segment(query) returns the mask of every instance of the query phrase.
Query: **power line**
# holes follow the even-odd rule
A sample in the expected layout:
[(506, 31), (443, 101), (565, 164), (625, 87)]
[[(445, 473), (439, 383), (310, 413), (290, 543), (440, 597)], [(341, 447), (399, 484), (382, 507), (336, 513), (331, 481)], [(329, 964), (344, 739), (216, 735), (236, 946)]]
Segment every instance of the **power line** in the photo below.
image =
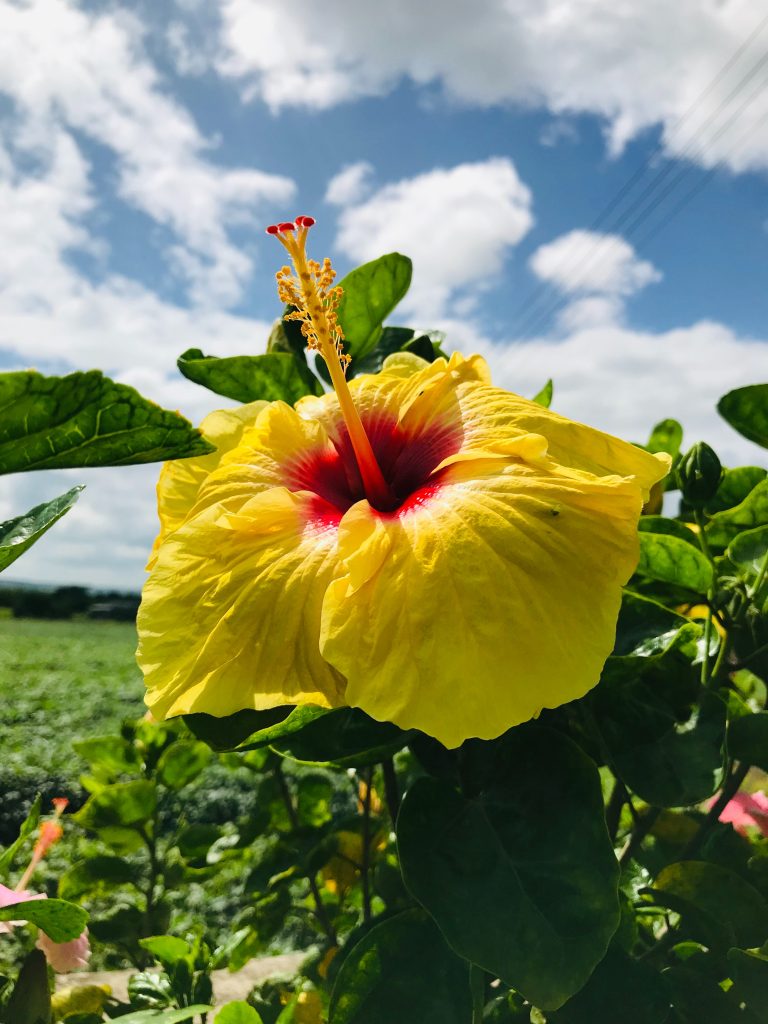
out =
[[(648, 209), (640, 212), (633, 222), (633, 229), (667, 197), (691, 169), (687, 167), (678, 174), (659, 198), (651, 198), (678, 165), (671, 163), (659, 171), (638, 197), (619, 216), (611, 228), (612, 233), (618, 231), (628, 218), (649, 199)], [(539, 301), (542, 293), (552, 291), (550, 282), (542, 282), (535, 290), (527, 304), (522, 307), (518, 317), (518, 342), (526, 339), (538, 326), (542, 318), (546, 320), (562, 304), (569, 300), (560, 296), (551, 306), (546, 298), (543, 307)], [(706, 87), (673, 125), (671, 131), (676, 132), (691, 118), (699, 106), (735, 65), (768, 24), (767, 14), (725, 63)], [(767, 52), (747, 71), (725, 98), (697, 129), (697, 136), (692, 136), (677, 156), (677, 160), (696, 155), (694, 151), (700, 144), (698, 134), (711, 126), (749, 83), (768, 63)], [(590, 226), (589, 231), (594, 232), (601, 227), (625, 197), (644, 176), (658, 155), (664, 151), (664, 143), (660, 142), (637, 170), (615, 195)], [(598, 253), (604, 257), (606, 250), (600, 239), (589, 244), (578, 253), (563, 257), (554, 269), (562, 269), (579, 255), (582, 268), (582, 282), (586, 280), (585, 271)], [(732, 125), (732, 121), (718, 132), (704, 147), (722, 135)], [(756, 94), (750, 96), (737, 113), (737, 118), (754, 99)]]

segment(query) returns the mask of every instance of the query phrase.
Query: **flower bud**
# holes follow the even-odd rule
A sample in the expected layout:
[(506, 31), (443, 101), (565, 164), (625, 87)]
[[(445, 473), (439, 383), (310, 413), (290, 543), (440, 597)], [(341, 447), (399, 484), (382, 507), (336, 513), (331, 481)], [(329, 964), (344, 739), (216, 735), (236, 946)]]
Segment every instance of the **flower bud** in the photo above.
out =
[(680, 460), (677, 469), (677, 476), (684, 500), (690, 505), (695, 507), (703, 505), (714, 496), (719, 486), (723, 471), (719, 458), (710, 446), (704, 442), (697, 442)]

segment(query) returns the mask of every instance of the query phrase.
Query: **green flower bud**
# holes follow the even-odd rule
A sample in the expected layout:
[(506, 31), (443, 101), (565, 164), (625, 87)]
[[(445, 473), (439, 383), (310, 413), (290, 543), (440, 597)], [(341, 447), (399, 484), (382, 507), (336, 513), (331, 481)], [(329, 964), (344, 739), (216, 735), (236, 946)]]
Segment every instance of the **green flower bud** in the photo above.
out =
[(677, 476), (684, 500), (691, 506), (702, 506), (714, 496), (719, 486), (723, 471), (719, 458), (710, 446), (704, 442), (696, 442), (680, 460), (677, 467)]

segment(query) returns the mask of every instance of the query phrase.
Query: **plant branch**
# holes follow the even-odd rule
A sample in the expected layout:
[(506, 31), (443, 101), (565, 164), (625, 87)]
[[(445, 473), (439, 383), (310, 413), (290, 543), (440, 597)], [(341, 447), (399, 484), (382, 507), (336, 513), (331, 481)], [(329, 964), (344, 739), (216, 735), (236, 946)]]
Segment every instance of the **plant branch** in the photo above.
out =
[(363, 922), (367, 924), (371, 921), (371, 904), (370, 881), (369, 877), (371, 830), (370, 826), (371, 806), (372, 768), (368, 767), (360, 774), (360, 779), (364, 786), (363, 805), (363, 843), (361, 872), (363, 903)]
[(393, 828), (395, 827), (400, 805), (400, 800), (399, 785), (392, 757), (385, 759), (381, 764), (384, 782), (385, 797)]
[(640, 817), (635, 826), (626, 845), (619, 858), (619, 863), (622, 867), (633, 857), (652, 828), (661, 812), (661, 808), (652, 806)]
[[(315, 915), (332, 946), (338, 944), (337, 934), (321, 896), (315, 873), (309, 873), (307, 877), (310, 889), (315, 905)], [(286, 808), (289, 820), (293, 829), (298, 829), (300, 824), (291, 793), (280, 763), (278, 762), (273, 769), (283, 802)]]
[(612, 791), (605, 810), (605, 816), (607, 829), (612, 841), (615, 841), (619, 827), (622, 808), (628, 799), (628, 795), (625, 785), (620, 779), (616, 778)]
[(685, 860), (694, 858), (719, 819), (721, 813), (740, 788), (749, 770), (749, 764), (741, 764), (731, 772), (721, 790), (720, 795), (710, 809), (698, 830), (683, 850), (680, 859)]

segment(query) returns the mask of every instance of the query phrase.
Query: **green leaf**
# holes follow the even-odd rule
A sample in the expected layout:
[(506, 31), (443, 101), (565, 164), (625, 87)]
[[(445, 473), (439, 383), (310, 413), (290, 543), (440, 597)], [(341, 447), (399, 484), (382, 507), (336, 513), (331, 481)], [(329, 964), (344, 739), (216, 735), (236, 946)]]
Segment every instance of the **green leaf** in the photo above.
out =
[(702, 689), (699, 682), (699, 666), (695, 663), (701, 631), (699, 625), (688, 623), (678, 630), (647, 641), (650, 653), (643, 657), (613, 657), (608, 660), (599, 683), (590, 698), (613, 768), (629, 788), (651, 804), (668, 807), (688, 806), (703, 800), (715, 791), (723, 778), (726, 705), (717, 694)]
[(330, 999), (329, 1024), (464, 1024), (471, 1020), (472, 1008), (469, 981), (469, 965), (458, 958), (448, 947), (434, 924), (420, 910), (407, 910), (374, 926), (349, 951), (337, 975)]
[(108, 892), (116, 886), (134, 883), (137, 877), (136, 869), (131, 863), (120, 857), (98, 854), (73, 864), (59, 879), (58, 894), (63, 899), (76, 899), (87, 893), (93, 893), (97, 891)]
[(0, 572), (6, 568), (28, 549), (75, 504), (83, 487), (77, 485), (64, 494), (50, 501), (37, 505), (24, 515), (16, 517), (0, 524)]
[(625, 589), (622, 595), (622, 602), (617, 623), (616, 639), (613, 654), (619, 656), (647, 657), (667, 650), (674, 638), (682, 627), (691, 624), (689, 620), (655, 601)]
[(724, 991), (715, 981), (696, 971), (685, 967), (675, 967), (663, 971), (663, 977), (669, 989), (673, 1004), (678, 1016), (674, 1018), (685, 1024), (756, 1024), (755, 1019), (751, 1014), (741, 1012), (736, 1001)]
[(757, 576), (760, 572), (763, 564), (768, 554), (768, 525), (738, 534), (730, 544), (726, 552), (727, 557), (735, 565), (746, 572), (748, 577)]
[(768, 449), (768, 384), (757, 384), (736, 389), (723, 396), (718, 403), (717, 410), (728, 423), (743, 436), (763, 447)]
[(768, 474), (764, 468), (753, 466), (745, 466), (732, 469), (725, 469), (717, 491), (714, 496), (705, 506), (705, 511), (710, 515), (733, 507), (741, 503), (748, 495)]
[(707, 527), (707, 536), (710, 544), (721, 547), (727, 547), (731, 541), (739, 532), (754, 529), (768, 524), (768, 479), (764, 479), (754, 487), (740, 504), (713, 515)]
[(768, 712), (762, 712), (745, 715), (734, 720), (730, 723), (728, 731), (728, 748), (730, 756), (749, 765), (768, 771)]
[(176, 790), (180, 789), (187, 785), (200, 775), (211, 759), (211, 749), (206, 743), (189, 740), (177, 740), (163, 751), (157, 765), (158, 779), (161, 783), (169, 788)]
[(244, 1001), (234, 1001), (224, 1005), (218, 1010), (216, 1018), (217, 1024), (263, 1024), (262, 1018), (254, 1008)]
[(197, 713), (184, 716), (185, 722), (193, 734), (217, 751), (250, 750), (267, 746), (283, 737), (299, 731), (312, 721), (329, 713), (327, 709), (312, 705), (303, 705), (298, 707), (282, 706), (263, 711), (245, 710), (223, 718), (218, 718), (202, 713)]
[(38, 793), (25, 820), (22, 824), (17, 838), (0, 854), (0, 878), (6, 878), (17, 854), (31, 834), (38, 828), (41, 806), (41, 795)]
[(73, 748), (89, 765), (92, 772), (102, 781), (123, 774), (135, 773), (139, 765), (138, 755), (134, 746), (122, 737), (111, 735), (94, 737), (73, 742)]
[(639, 532), (673, 536), (699, 549), (696, 534), (679, 520), (669, 518), (659, 515), (646, 515), (641, 517), (638, 523)]
[(209, 1005), (197, 1004), (181, 1009), (151, 1009), (143, 1010), (120, 1017), (120, 1024), (182, 1024), (182, 1022), (191, 1021), (195, 1016), (211, 1012), (214, 1008)]
[(549, 378), (543, 387), (532, 399), (532, 401), (546, 408), (550, 407), (553, 396), (553, 380)]
[(674, 457), (679, 454), (683, 437), (683, 429), (680, 423), (673, 419), (665, 419), (655, 425), (645, 447), (651, 453), (666, 453)]
[(172, 936), (165, 935), (163, 936), (155, 936), (139, 939), (139, 946), (147, 951), (160, 963), (167, 969), (181, 960), (189, 960), (193, 953), (192, 947), (185, 940)]
[(605, 826), (600, 780), (594, 764), (567, 737), (539, 725), (514, 728), (499, 742), (488, 788), (474, 799), (468, 799), (443, 780), (420, 777), (406, 794), (397, 822), (398, 848), (404, 881), (414, 897), (430, 912), (455, 952), (498, 977), (542, 1009), (556, 1009), (581, 988), (604, 953), (619, 923), (618, 866)]
[(704, 554), (685, 540), (673, 535), (640, 532), (639, 536), (640, 544), (640, 558), (637, 571), (654, 580), (675, 585), (699, 594), (706, 593), (712, 584), (713, 574), (712, 566)]
[(311, 372), (304, 358), (289, 353), (277, 351), (255, 356), (237, 356), (221, 358), (204, 355), (201, 350), (192, 348), (184, 352), (177, 360), (178, 368), (184, 376), (218, 394), (245, 403), (261, 400), (273, 401), (280, 400), (293, 404), (306, 394), (319, 395), (323, 392), (321, 384)]
[(117, 826), (127, 828), (140, 828), (154, 815), (157, 804), (157, 794), (154, 782), (146, 780), (136, 780), (108, 786), (91, 796), (85, 804), (72, 818), (78, 824), (85, 828), (96, 830)]
[(45, 955), (39, 950), (35, 949), (28, 954), (23, 964), (9, 1001), (3, 1010), (3, 1019), (10, 1024), (49, 1024), (51, 1017), (51, 997)]
[(412, 273), (412, 264), (409, 258), (396, 252), (388, 254), (354, 269), (338, 283), (343, 292), (337, 312), (345, 340), (344, 345), (346, 353), (353, 359), (362, 358), (374, 349), (381, 336), (383, 322), (405, 295), (410, 285)]
[(734, 872), (717, 864), (698, 861), (682, 861), (665, 867), (658, 875), (651, 890), (656, 901), (680, 914), (691, 937), (711, 948), (722, 949), (733, 946), (752, 947), (762, 943), (768, 934), (768, 904), (758, 891)]
[(762, 1024), (768, 1023), (768, 955), (767, 951), (747, 950), (732, 948), (728, 953), (728, 959), (732, 966), (736, 997), (744, 1001), (749, 1009)]
[(357, 708), (337, 708), (309, 721), (301, 730), (288, 734), (284, 732), (269, 743), (275, 752), (301, 762), (319, 765), (332, 765), (343, 768), (357, 767), (378, 763), (404, 747), (414, 734), (412, 730), (407, 732), (390, 723), (376, 721)]
[(98, 371), (76, 372), (64, 377), (44, 376), (33, 370), (0, 374), (0, 473), (47, 469), (137, 464), (202, 455), (215, 450), (189, 422), (177, 413), (165, 410), (143, 397), (131, 387), (113, 382)]
[(365, 356), (356, 358), (350, 366), (347, 375), (352, 376), (364, 373), (378, 373), (381, 369), (384, 361), (389, 355), (403, 350), (414, 338), (414, 329), (394, 326), (388, 326), (383, 328), (381, 335), (375, 347)]
[(616, 1024), (618, 1007), (622, 1024), (662, 1024), (668, 1017), (670, 1005), (669, 995), (658, 971), (646, 964), (634, 960), (620, 950), (611, 947), (583, 988), (558, 1011), (547, 1017), (551, 1024)]
[(63, 943), (77, 939), (82, 933), (88, 921), (88, 915), (84, 909), (72, 903), (59, 899), (37, 899), (0, 907), (0, 921), (21, 920), (33, 923), (46, 933), (54, 942)]

